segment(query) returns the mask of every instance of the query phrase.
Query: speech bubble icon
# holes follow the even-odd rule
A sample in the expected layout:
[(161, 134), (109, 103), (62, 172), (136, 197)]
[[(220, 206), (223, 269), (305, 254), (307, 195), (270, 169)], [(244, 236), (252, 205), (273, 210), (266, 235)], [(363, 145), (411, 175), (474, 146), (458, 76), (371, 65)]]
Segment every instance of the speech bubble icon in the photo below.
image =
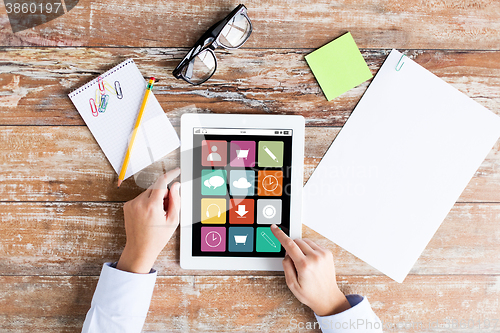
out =
[(206, 180), (205, 179), (204, 185), (209, 188), (211, 188), (212, 185), (214, 190), (215, 189), (218, 187), (222, 186), (224, 183), (224, 179), (220, 176), (213, 176)]

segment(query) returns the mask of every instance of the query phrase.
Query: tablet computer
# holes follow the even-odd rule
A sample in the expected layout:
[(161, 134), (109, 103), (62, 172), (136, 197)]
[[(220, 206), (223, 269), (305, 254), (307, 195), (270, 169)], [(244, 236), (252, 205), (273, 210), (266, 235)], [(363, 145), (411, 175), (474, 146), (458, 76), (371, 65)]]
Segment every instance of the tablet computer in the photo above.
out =
[(283, 270), (281, 262), (286, 252), (270, 230), (270, 224), (276, 224), (292, 238), (301, 237), (301, 213), (303, 178), (304, 140), (305, 123), (303, 116), (269, 115), (184, 114), (181, 119), (181, 217), (180, 266), (185, 269), (233, 270)]

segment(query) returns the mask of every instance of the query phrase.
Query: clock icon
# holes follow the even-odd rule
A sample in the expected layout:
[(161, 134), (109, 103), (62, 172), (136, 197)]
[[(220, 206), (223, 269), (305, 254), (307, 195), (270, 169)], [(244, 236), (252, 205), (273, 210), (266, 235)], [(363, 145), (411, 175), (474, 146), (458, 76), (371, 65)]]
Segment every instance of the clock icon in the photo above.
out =
[(262, 181), (262, 185), (265, 190), (268, 191), (274, 191), (278, 186), (279, 185), (278, 180), (275, 176), (271, 175), (267, 175)]
[(208, 246), (213, 248), (218, 246), (221, 244), (222, 238), (220, 234), (216, 231), (211, 231), (206, 234), (205, 241)]

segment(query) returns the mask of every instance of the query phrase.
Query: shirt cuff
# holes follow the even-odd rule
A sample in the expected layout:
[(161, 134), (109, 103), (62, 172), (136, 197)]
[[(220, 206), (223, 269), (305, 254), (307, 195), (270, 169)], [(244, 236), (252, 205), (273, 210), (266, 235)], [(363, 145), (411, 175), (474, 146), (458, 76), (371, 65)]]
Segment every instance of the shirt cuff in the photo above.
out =
[(347, 295), (346, 297), (351, 307), (343, 312), (329, 316), (320, 316), (315, 314), (316, 318), (319, 323), (323, 333), (327, 333), (334, 332), (338, 333), (343, 332), (382, 332), (382, 324), (380, 320), (373, 311), (366, 297), (358, 295)]
[(140, 274), (123, 271), (115, 268), (116, 263), (104, 263), (97, 286), (92, 301), (92, 305), (97, 305), (106, 312), (133, 316), (146, 317), (154, 289), (157, 273), (153, 268), (149, 274)]

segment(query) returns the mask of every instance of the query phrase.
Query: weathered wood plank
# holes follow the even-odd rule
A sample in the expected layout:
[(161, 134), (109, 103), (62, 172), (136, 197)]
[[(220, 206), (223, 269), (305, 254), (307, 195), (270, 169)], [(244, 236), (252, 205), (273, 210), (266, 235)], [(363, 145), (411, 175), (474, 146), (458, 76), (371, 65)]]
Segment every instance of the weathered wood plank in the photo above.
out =
[[(0, 246), (0, 275), (98, 275), (102, 263), (117, 261), (125, 243), (125, 236), (121, 203), (42, 203), (0, 203), (0, 232), (2, 239)], [(497, 224), (500, 219), (500, 204), (456, 204), (413, 268), (411, 274), (427, 275), (440, 274), (500, 274), (500, 231)], [(179, 266), (179, 233), (178, 231), (161, 254), (155, 266), (161, 275), (275, 275), (280, 273), (272, 272), (232, 271), (202, 271), (182, 270)], [(303, 237), (311, 239), (334, 253), (338, 273), (342, 275), (381, 275), (379, 272), (310, 229), (303, 226)]]
[[(0, 52), (0, 125), (84, 125), (83, 121), (66, 94), (128, 57), (133, 57), (144, 75), (154, 75), (161, 79), (155, 87), (155, 93), (164, 110), (176, 114), (183, 112), (248, 113), (300, 114), (305, 117), (308, 125), (321, 126), (342, 126), (368, 86), (368, 81), (328, 103), (303, 57), (312, 50), (283, 49), (263, 50), (241, 50), (218, 53), (219, 67), (214, 77), (202, 86), (194, 87), (174, 78), (170, 73), (186, 51), (177, 49), (136, 49), (120, 48), (92, 49), (76, 48), (47, 49), (13, 48)], [(474, 51), (460, 52), (425, 50), (406, 51), (410, 57), (481, 104), (500, 115), (500, 52), (478, 52)], [(363, 54), (373, 73), (377, 73), (389, 50), (364, 50)]]
[(66, 200), (77, 201), (125, 201), (133, 198), (152, 184), (155, 178), (165, 170), (169, 170), (179, 165), (178, 149), (162, 160), (136, 174), (137, 178), (131, 176), (118, 190), (116, 186), (117, 176), (110, 164), (87, 128), (78, 126), (49, 127), (45, 126), (9, 127), (0, 127), (0, 195), (2, 201), (62, 201)]
[[(144, 75), (155, 75), (162, 79), (154, 89), (159, 101), (176, 126), (182, 112), (302, 114), (307, 120), (305, 174), (307, 179), (369, 85), (369, 81), (328, 103), (303, 59), (305, 54), (350, 30), (374, 74), (392, 47), (403, 49), (413, 59), (500, 116), (500, 2), (492, 0), (440, 1), (401, 0), (335, 1), (253, 1), (247, 4), (255, 31), (243, 50), (217, 52), (220, 67), (212, 80), (200, 87), (192, 87), (170, 76), (174, 66), (204, 30), (238, 4), (215, 1), (82, 1), (69, 13), (42, 26), (15, 34), (11, 32), (4, 6), (0, 6), (0, 46), (97, 46), (101, 48), (3, 48), (0, 53), (0, 272), (0, 332), (79, 332), (103, 262), (117, 260), (125, 241), (121, 202), (133, 198), (162, 171), (178, 165), (177, 151), (117, 190), (115, 174), (66, 94), (126, 58), (133, 57)], [(474, 324), (461, 332), (498, 332), (500, 325), (500, 251), (498, 223), (500, 212), (499, 141), (488, 156), (402, 285), (394, 282), (305, 226), (302, 234), (334, 252), (342, 291), (367, 295), (376, 311), (387, 325), (385, 331), (406, 332), (446, 332), (458, 330), (461, 319)], [(264, 331), (296, 332), (295, 322), (314, 322), (314, 315), (290, 294), (280, 273), (243, 271), (187, 271), (179, 269), (179, 235), (178, 231), (155, 264), (160, 273), (145, 331), (203, 332)], [(406, 324), (404, 328), (389, 325)]]
[[(158, 277), (156, 286), (144, 330), (160, 332), (297, 332), (299, 323), (314, 323), (315, 319), (311, 310), (299, 303), (287, 288), (283, 276), (265, 277), (200, 276), (196, 277)], [(460, 330), (446, 327), (446, 320), (465, 320), (474, 319), (474, 327), (459, 331), (470, 332), (498, 332), (500, 313), (499, 300), (500, 292), (498, 276), (409, 276), (402, 285), (383, 277), (338, 276), (340, 288), (346, 293), (358, 293), (367, 297), (386, 327), (385, 331), (404, 332), (447, 332)], [(2, 276), (0, 282), (0, 330), (12, 332), (46, 332), (77, 331), (81, 327), (97, 281), (97, 277), (40, 277)], [(407, 325), (398, 329), (391, 325)], [(486, 319), (491, 326), (486, 327)]]
[[(136, 175), (136, 180), (132, 179), (126, 180), (120, 189), (115, 188), (117, 176), (87, 128), (83, 126), (0, 126), (0, 201), (125, 201), (133, 198), (150, 185), (157, 176), (167, 170), (179, 165), (178, 150), (173, 152), (162, 160)], [(500, 142), (498, 142), (484, 161), (459, 199), (460, 202), (500, 202), (500, 177), (498, 173), (500, 166)], [(307, 180), (339, 131), (339, 128), (306, 127), (305, 180)]]
[[(262, 0), (246, 2), (254, 27), (254, 32), (245, 47), (279, 48), (284, 46), (298, 48), (316, 48), (328, 42), (346, 31), (351, 31), (361, 47), (368, 48), (393, 47), (406, 48), (457, 49), (498, 49), (498, 37), (500, 30), (500, 4), (496, 0), (439, 1), (401, 0), (337, 1), (295, 1)], [(1, 23), (0, 45), (82, 46), (189, 47), (213, 24), (227, 15), (238, 2), (202, 1), (163, 1), (157, 0), (145, 2), (137, 0), (119, 1), (87, 1), (79, 1), (77, 6), (65, 15), (38, 27), (13, 34), (8, 21), (5, 7), (0, 7)]]

